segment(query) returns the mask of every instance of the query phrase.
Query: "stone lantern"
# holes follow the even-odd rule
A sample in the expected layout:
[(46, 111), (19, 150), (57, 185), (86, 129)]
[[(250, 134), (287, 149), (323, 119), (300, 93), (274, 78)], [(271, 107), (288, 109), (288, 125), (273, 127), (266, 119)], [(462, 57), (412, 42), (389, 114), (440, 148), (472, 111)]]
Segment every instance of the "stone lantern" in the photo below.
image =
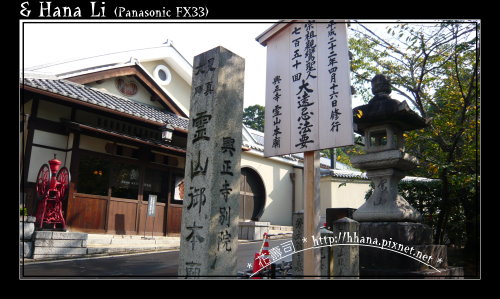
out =
[(404, 145), (403, 132), (426, 127), (426, 121), (410, 109), (406, 101), (400, 102), (390, 97), (391, 89), (389, 80), (383, 75), (376, 75), (371, 81), (374, 97), (365, 105), (359, 106), (353, 109), (355, 132), (364, 135), (366, 154), (352, 157), (351, 162), (357, 168), (365, 170), (367, 175), (372, 181), (374, 185), (374, 191), (370, 198), (353, 214), (353, 218), (359, 222), (374, 221), (399, 221), (418, 222), (422, 219), (420, 213), (407, 202), (398, 192), (398, 183), (405, 176), (404, 172), (412, 169), (417, 166), (418, 162), (416, 158), (404, 152)]
[(404, 152), (403, 132), (422, 128), (427, 125), (427, 121), (411, 110), (405, 101), (401, 102), (390, 98), (391, 89), (389, 79), (382, 75), (376, 75), (371, 81), (374, 97), (366, 104), (353, 109), (354, 132), (364, 135), (366, 154), (352, 157), (351, 161), (354, 166), (364, 170), (374, 185), (374, 191), (368, 200), (353, 213), (353, 219), (359, 222), (359, 237), (377, 239), (375, 246), (359, 246), (359, 272), (361, 276), (374, 277), (392, 277), (463, 276), (463, 269), (459, 267), (448, 267), (446, 245), (432, 245), (433, 231), (431, 227), (420, 222), (422, 217), (420, 213), (407, 202), (398, 192), (398, 183), (405, 176), (405, 172), (419, 165), (416, 158)]

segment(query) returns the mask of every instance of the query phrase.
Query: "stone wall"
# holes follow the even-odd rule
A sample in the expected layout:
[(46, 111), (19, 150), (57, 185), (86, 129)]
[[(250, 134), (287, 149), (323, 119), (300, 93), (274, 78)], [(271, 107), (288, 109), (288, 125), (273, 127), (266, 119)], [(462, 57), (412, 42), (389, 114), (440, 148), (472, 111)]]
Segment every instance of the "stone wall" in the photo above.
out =
[(84, 233), (48, 231), (36, 231), (34, 234), (34, 248), (33, 259), (45, 259), (67, 257), (75, 257), (85, 255), (87, 254), (87, 240), (88, 234)]
[(239, 224), (238, 232), (239, 232), (238, 238), (244, 240), (262, 240), (263, 238), (263, 234), (265, 233), (269, 233), (269, 230), (270, 222), (265, 222), (245, 221), (240, 221)]

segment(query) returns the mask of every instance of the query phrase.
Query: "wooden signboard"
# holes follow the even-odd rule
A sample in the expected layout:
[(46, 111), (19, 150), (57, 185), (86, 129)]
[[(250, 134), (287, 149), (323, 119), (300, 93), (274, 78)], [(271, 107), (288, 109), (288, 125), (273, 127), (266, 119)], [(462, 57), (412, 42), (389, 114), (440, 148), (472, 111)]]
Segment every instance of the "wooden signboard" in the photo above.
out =
[(347, 38), (347, 28), (344, 20), (299, 20), (286, 24), (281, 23), (274, 34), (263, 34), (257, 40), (267, 46), (267, 52), (264, 156), (268, 157), (345, 146), (353, 144), (353, 138), (350, 72)]
[(353, 145), (353, 124), (351, 99), (350, 70), (348, 50), (346, 21), (342, 20), (297, 20), (276, 24), (257, 38), (256, 40), (267, 47), (265, 123), (264, 156), (267, 157), (304, 152), (304, 237), (306, 241), (304, 245), (303, 268), (305, 277), (318, 277), (320, 273), (320, 251), (314, 249), (312, 238), (319, 238), (320, 195), (319, 187), (320, 175), (320, 156), (318, 150), (344, 146)]

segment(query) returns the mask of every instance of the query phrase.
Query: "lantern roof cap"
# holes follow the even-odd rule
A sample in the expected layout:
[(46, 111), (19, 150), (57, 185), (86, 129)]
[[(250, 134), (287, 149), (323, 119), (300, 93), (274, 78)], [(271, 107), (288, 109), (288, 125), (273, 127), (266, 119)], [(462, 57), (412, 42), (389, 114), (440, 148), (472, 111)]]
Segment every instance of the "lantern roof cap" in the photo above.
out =
[(353, 121), (355, 125), (355, 133), (363, 134), (365, 129), (375, 126), (387, 124), (391, 124), (396, 126), (403, 131), (413, 130), (423, 128), (427, 126), (428, 120), (423, 118), (410, 108), (406, 101), (401, 102), (390, 97), (391, 89), (390, 79), (386, 76), (382, 74), (377, 74), (371, 81), (373, 97), (367, 104), (355, 107), (353, 110)]

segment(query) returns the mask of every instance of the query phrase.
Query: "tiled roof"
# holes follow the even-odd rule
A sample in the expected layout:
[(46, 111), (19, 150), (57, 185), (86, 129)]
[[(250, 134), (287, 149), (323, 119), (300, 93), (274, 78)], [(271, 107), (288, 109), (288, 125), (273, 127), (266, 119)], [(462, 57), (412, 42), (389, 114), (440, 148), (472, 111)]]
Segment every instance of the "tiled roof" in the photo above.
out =
[(328, 169), (321, 169), (321, 176), (330, 176), (339, 178), (360, 179), (364, 180), (368, 180), (368, 178), (365, 173), (358, 171), (348, 170), (344, 170), (334, 169), (336, 170)]
[(264, 133), (247, 127), (247, 131), (258, 145), (264, 146)]
[[(351, 170), (342, 170), (334, 169), (336, 170), (328, 169), (322, 169), (321, 172), (321, 176), (330, 176), (340, 178), (352, 179), (371, 180), (367, 177), (366, 172), (355, 171)], [(405, 176), (402, 180), (403, 181), (413, 181), (428, 182), (437, 181), (437, 179), (424, 178), (424, 177)]]
[(61, 79), (22, 78), (21, 83), (28, 86), (85, 102), (96, 105), (96, 108), (105, 107), (118, 112), (124, 113), (145, 119), (161, 123), (167, 123), (179, 128), (187, 131), (189, 122), (187, 118), (181, 117), (167, 111), (163, 111), (157, 108), (136, 102), (129, 99), (98, 90), (93, 88)]

